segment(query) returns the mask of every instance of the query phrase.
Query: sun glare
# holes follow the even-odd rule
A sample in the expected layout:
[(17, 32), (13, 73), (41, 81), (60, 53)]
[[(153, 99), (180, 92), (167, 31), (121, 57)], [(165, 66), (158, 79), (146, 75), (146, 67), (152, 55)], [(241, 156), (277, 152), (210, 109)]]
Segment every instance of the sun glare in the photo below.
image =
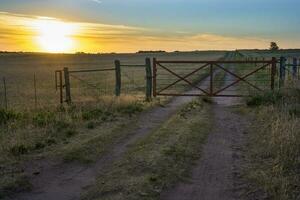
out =
[(74, 40), (71, 36), (75, 33), (76, 27), (72, 24), (60, 21), (53, 19), (40, 19), (36, 21), (34, 25), (37, 31), (38, 36), (37, 37), (37, 41), (40, 47), (43, 51), (55, 53), (62, 52), (70, 52), (74, 47)]

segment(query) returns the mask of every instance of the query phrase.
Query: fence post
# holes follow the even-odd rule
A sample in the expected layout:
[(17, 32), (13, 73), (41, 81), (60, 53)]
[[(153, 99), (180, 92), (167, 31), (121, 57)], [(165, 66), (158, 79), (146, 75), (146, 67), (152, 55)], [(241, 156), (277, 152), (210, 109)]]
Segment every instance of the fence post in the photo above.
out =
[(4, 76), (3, 78), (3, 82), (4, 96), (5, 109), (7, 110), (8, 109), (7, 94), (6, 80)]
[(213, 64), (210, 64), (210, 96), (213, 96)]
[(274, 57), (272, 57), (272, 61), (271, 76), (271, 90), (274, 90), (275, 82), (275, 77), (276, 69), (277, 59)]
[(292, 74), (294, 79), (298, 78), (297, 77), (297, 58), (293, 58), (293, 66), (292, 73), (294, 74)]
[(280, 73), (280, 78), (279, 83), (280, 87), (284, 85), (285, 77), (286, 58), (284, 57), (280, 57), (280, 71), (279, 69)]
[(121, 65), (119, 60), (115, 60), (115, 67), (116, 81), (115, 90), (115, 94), (116, 96), (120, 96), (121, 92)]
[(68, 68), (65, 67), (64, 70), (65, 86), (66, 92), (66, 100), (67, 104), (71, 104), (71, 96), (70, 81), (69, 72)]
[(153, 97), (156, 97), (157, 96), (156, 91), (156, 76), (157, 70), (156, 66), (157, 62), (156, 64), (156, 58), (153, 58)]
[(36, 75), (34, 72), (34, 96), (35, 106), (35, 110), (37, 107), (37, 94), (36, 81)]
[(146, 101), (151, 101), (152, 95), (152, 75), (151, 62), (150, 58), (146, 58), (145, 62), (146, 66)]

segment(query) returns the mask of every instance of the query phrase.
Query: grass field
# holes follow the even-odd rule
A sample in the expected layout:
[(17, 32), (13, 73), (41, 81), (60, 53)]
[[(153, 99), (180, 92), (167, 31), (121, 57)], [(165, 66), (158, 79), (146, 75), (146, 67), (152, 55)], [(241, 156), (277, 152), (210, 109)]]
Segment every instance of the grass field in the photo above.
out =
[[(61, 70), (67, 66), (69, 70), (88, 69), (93, 69), (114, 68), (114, 61), (117, 59), (121, 61), (121, 64), (144, 64), (146, 57), (171, 60), (215, 60), (221, 58), (225, 52), (211, 51), (207, 52), (191, 52), (144, 54), (109, 54), (99, 55), (79, 54), (75, 55), (67, 54), (22, 54), (14, 53), (0, 54), (0, 70), (1, 78), (6, 77), (8, 107), (13, 108), (34, 108), (35, 103), (34, 84), (34, 74), (36, 75), (37, 95), (37, 99), (38, 107), (42, 107), (50, 105), (59, 105), (59, 92), (55, 90), (55, 83), (54, 70)], [(110, 96), (114, 94), (115, 80), (115, 73), (113, 72), (103, 72), (78, 74), (74, 77), (71, 77), (71, 92), (73, 100), (77, 102), (95, 101), (104, 96)], [(132, 95), (140, 97), (144, 97), (145, 83), (145, 68), (122, 68), (122, 95)], [(3, 82), (1, 80), (1, 87), (0, 92), (1, 96), (0, 105), (4, 106)], [(87, 83), (78, 80), (76, 77), (83, 80)], [(91, 88), (88, 84), (95, 86)]]
[[(88, 80), (89, 84), (94, 84), (98, 89), (93, 88), (71, 77), (71, 86), (72, 97), (75, 103), (70, 106), (60, 107), (58, 93), (55, 89), (54, 80), (54, 71), (68, 66), (70, 70), (78, 69), (113, 68), (115, 58), (126, 64), (143, 64), (146, 57), (155, 58), (162, 60), (216, 60), (220, 59), (235, 60), (244, 60), (244, 56), (236, 52), (213, 52), (160, 53), (156, 54), (118, 54), (96, 55), (81, 54), (76, 55), (58, 54), (16, 54), (12, 53), (0, 55), (0, 74), (5, 77), (7, 84), (8, 110), (0, 108), (0, 167), (1, 171), (0, 188), (0, 198), (17, 192), (30, 190), (31, 186), (23, 172), (23, 164), (38, 159), (53, 159), (66, 163), (79, 163), (84, 165), (96, 162), (99, 158), (110, 150), (117, 142), (130, 137), (131, 131), (137, 129), (136, 122), (142, 112), (153, 107), (162, 106), (158, 99), (151, 102), (144, 102), (145, 78), (145, 69), (122, 68), (122, 94), (120, 98), (114, 98), (114, 72), (78, 75), (80, 79)], [(100, 174), (97, 183), (82, 197), (88, 199), (97, 199), (101, 197), (109, 199), (157, 199), (161, 191), (183, 178), (189, 170), (194, 160), (198, 158), (195, 148), (201, 146), (213, 124), (209, 103), (211, 99), (199, 99), (182, 108), (148, 136), (139, 140), (129, 147), (124, 157), (114, 162), (113, 166), (107, 174)], [(296, 199), (288, 193), (294, 192), (293, 186), (299, 182), (291, 177), (297, 172), (299, 149), (299, 137), (297, 132), (299, 115), (299, 90), (294, 90), (294, 93), (274, 96), (275, 93), (251, 93), (248, 84), (240, 82), (236, 88), (228, 88), (229, 92), (252, 94), (253, 98), (247, 100), (250, 106), (259, 106), (253, 112), (257, 122), (253, 127), (252, 139), (249, 144), (250, 150), (249, 159), (254, 163), (248, 175), (249, 180), (256, 184), (269, 194), (284, 199)], [(260, 73), (248, 78), (249, 82), (269, 90), (270, 72), (266, 69)], [(235, 78), (216, 68), (214, 91), (233, 82)], [(225, 68), (241, 76), (250, 72), (259, 66), (248, 65), (224, 65)], [(173, 83), (177, 78), (160, 68), (158, 88), (163, 88), (165, 84)], [(183, 76), (197, 68), (198, 64), (184, 66), (168, 65), (171, 69)], [(209, 67), (189, 78), (192, 82), (197, 82), (207, 76)], [(37, 79), (37, 87), (38, 107), (34, 109), (33, 73)], [(189, 88), (186, 83), (177, 86), (168, 90), (179, 93)], [(284, 138), (284, 130), (289, 131), (289, 138)], [(248, 54), (256, 55), (257, 51), (247, 51)], [(3, 105), (3, 91), (1, 86), (0, 91)], [(281, 151), (274, 150), (280, 145)], [(266, 155), (269, 163), (264, 163)], [(267, 145), (268, 155), (264, 154)], [(260, 140), (262, 134), (266, 140)], [(274, 116), (269, 119), (270, 112)], [(115, 193), (115, 185), (119, 191)], [(273, 131), (268, 131), (271, 126)], [(268, 52), (264, 52), (267, 58)]]

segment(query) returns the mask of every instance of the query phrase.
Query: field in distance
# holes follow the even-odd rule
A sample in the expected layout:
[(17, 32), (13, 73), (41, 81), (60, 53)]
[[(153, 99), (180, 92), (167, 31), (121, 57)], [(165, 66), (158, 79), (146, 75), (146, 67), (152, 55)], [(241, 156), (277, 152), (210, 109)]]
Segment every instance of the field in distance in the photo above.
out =
[[(10, 107), (22, 107), (26, 106), (31, 107), (34, 103), (34, 73), (36, 77), (38, 106), (51, 105), (55, 105), (59, 103), (59, 93), (55, 89), (55, 83), (54, 70), (61, 70), (67, 66), (70, 70), (87, 69), (95, 69), (114, 68), (114, 61), (117, 59), (126, 64), (145, 64), (145, 57), (169, 60), (216, 60), (224, 56), (225, 51), (198, 51), (194, 52), (154, 53), (118, 54), (51, 54), (17, 53), (0, 53), (0, 70), (1, 78), (5, 77), (6, 82), (8, 103)], [(92, 95), (113, 95), (114, 91), (115, 77), (114, 71), (111, 72), (86, 74), (76, 74), (77, 78), (87, 81), (87, 83), (96, 87), (92, 89), (84, 83), (76, 78), (72, 79), (72, 94), (79, 101), (93, 99)], [(145, 69), (142, 68), (128, 69), (122, 71), (122, 84), (123, 94), (129, 93), (133, 91), (142, 90), (145, 82)], [(4, 106), (3, 91), (3, 86), (0, 90), (1, 96), (0, 105)], [(1, 86), (3, 85), (1, 80)]]

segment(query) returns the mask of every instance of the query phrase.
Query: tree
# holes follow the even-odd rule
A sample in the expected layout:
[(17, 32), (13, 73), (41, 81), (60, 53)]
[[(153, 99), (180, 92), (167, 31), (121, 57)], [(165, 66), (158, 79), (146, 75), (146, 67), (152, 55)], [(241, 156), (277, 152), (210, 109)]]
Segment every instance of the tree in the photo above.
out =
[(270, 45), (270, 50), (274, 51), (279, 50), (279, 48), (276, 42), (271, 42)]

